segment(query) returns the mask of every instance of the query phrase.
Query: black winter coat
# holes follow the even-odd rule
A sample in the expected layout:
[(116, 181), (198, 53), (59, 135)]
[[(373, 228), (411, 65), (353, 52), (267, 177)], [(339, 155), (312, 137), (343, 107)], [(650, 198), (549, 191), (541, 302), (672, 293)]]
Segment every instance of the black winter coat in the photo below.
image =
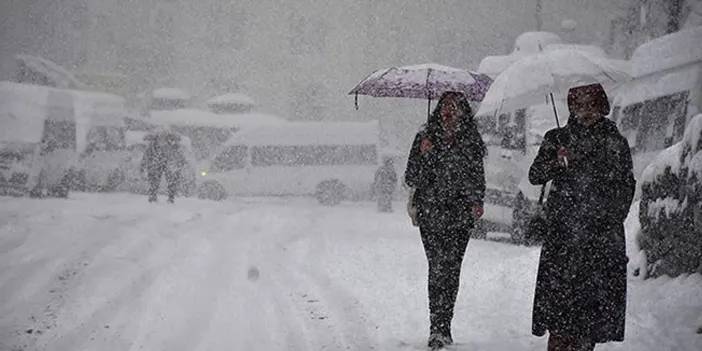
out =
[(150, 176), (164, 172), (170, 172), (178, 175), (187, 162), (183, 153), (178, 144), (162, 144), (156, 141), (151, 141), (144, 152), (141, 165), (142, 171), (147, 173)]
[[(549, 232), (541, 252), (533, 309), (533, 334), (541, 336), (547, 330), (555, 334), (587, 338), (597, 343), (624, 340), (626, 298), (626, 266), (627, 262), (623, 222), (628, 213), (635, 189), (635, 182), (632, 172), (632, 160), (627, 140), (618, 132), (615, 123), (605, 118), (588, 128), (580, 125), (571, 118), (567, 126), (547, 132), (537, 155), (529, 171), (530, 182), (536, 186), (554, 180), (546, 204), (546, 214), (549, 225)], [(562, 145), (570, 151), (567, 168), (557, 162), (557, 150)]]
[[(416, 136), (411, 148), (405, 175), (405, 181), (407, 185), (416, 189), (413, 200), (417, 210), (417, 219), (420, 227), (427, 226), (437, 229), (442, 228), (448, 229), (457, 227), (467, 229), (473, 227), (472, 205), (482, 205), (485, 191), (485, 176), (483, 162), (484, 152), (478, 131), (458, 131), (455, 142), (451, 145), (443, 142), (440, 137), (424, 128)], [(420, 147), (422, 140), (428, 140), (432, 145), (431, 149), (421, 154)]]

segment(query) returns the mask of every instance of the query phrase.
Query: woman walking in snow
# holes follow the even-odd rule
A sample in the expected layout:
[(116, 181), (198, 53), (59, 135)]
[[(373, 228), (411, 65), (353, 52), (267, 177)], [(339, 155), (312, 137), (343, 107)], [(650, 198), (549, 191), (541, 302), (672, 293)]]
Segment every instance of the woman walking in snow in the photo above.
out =
[(605, 118), (610, 108), (604, 89), (598, 84), (571, 88), (568, 94), (568, 105), (571, 116), (565, 127), (548, 131), (529, 172), (530, 183), (540, 185), (552, 180), (552, 188), (548, 196), (546, 215), (549, 227), (540, 258), (533, 310), (533, 334), (539, 336), (549, 332), (548, 351), (592, 351), (597, 343), (623, 340), (626, 302), (626, 258), (623, 222), (628, 213), (635, 187), (632, 171), (632, 161), (627, 141), (618, 131), (615, 123)]
[(483, 213), (483, 201), (485, 186), (483, 159), (486, 154), (486, 148), (474, 122), (470, 105), (463, 94), (455, 92), (446, 92), (440, 98), (427, 123), (417, 135), (411, 148), (405, 175), (405, 183), (413, 189), (412, 203), (416, 208), (416, 218), (412, 219), (418, 224), (428, 263), (428, 287), (430, 318), (430, 332), (428, 347), (439, 348), (452, 343), (451, 323), (459, 286), (461, 265), (473, 226)]

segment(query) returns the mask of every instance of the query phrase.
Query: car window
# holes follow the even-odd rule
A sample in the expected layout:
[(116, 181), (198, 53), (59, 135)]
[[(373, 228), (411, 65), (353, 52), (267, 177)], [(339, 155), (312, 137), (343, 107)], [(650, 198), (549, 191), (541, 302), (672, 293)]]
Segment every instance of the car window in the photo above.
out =
[(245, 167), (247, 147), (243, 145), (237, 145), (233, 146), (228, 147), (218, 155), (214, 158), (212, 165), (212, 171), (228, 171), (236, 169), (241, 169)]

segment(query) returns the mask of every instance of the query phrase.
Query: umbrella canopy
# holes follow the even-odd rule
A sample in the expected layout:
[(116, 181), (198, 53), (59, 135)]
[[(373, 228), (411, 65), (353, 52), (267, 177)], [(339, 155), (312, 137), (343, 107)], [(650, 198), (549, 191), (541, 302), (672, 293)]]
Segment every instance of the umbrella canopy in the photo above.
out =
[(488, 89), (492, 81), (487, 75), (451, 67), (430, 63), (418, 65), (386, 68), (374, 72), (350, 91), (349, 95), (366, 95), (376, 97), (402, 97), (406, 98), (437, 99), (446, 91), (463, 92), (470, 101), (481, 101)]
[(511, 65), (507, 69), (497, 76), (481, 103), (478, 115), (496, 115), (500, 112), (506, 112), (548, 102), (549, 96), (553, 103), (553, 95), (565, 98), (569, 89), (577, 86), (600, 83), (607, 91), (629, 80), (630, 76), (628, 64), (624, 61), (608, 59), (581, 50), (567, 49), (557, 49), (525, 57)]

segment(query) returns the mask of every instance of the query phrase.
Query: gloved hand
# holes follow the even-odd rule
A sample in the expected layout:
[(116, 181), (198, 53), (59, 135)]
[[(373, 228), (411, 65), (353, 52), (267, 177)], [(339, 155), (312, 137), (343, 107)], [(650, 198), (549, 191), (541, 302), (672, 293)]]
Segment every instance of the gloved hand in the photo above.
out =
[(473, 205), (472, 209), (472, 213), (473, 217), (475, 220), (479, 219), (483, 216), (484, 212), (484, 208), (480, 205)]

